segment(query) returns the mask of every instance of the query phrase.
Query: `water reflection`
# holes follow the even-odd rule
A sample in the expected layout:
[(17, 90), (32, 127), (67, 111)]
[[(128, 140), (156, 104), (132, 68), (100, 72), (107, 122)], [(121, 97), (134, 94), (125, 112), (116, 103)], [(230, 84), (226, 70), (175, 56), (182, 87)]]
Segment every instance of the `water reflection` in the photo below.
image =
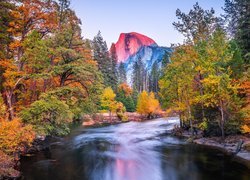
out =
[(25, 179), (43, 179), (60, 179), (64, 180), (73, 179), (110, 180), (170, 180), (189, 179), (193, 180), (206, 179), (243, 179), (250, 176), (249, 171), (237, 163), (231, 162), (230, 158), (217, 151), (202, 148), (187, 144), (183, 140), (166, 135), (167, 131), (173, 128), (174, 125), (178, 123), (178, 119), (174, 118), (167, 119), (159, 119), (142, 123), (132, 122), (108, 127), (87, 129), (81, 128), (75, 130), (73, 134), (62, 141), (62, 143), (55, 143), (50, 152), (40, 153), (32, 158), (27, 158), (22, 160), (22, 169)]

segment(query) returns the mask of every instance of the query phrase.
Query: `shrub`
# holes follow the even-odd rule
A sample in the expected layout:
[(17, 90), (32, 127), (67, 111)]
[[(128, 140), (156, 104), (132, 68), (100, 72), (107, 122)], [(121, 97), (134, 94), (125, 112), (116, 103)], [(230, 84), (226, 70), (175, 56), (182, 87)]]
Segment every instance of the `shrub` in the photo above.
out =
[(21, 114), (23, 121), (33, 125), (36, 132), (40, 135), (65, 135), (69, 133), (69, 124), (72, 122), (73, 118), (73, 114), (70, 110), (69, 106), (64, 102), (53, 96), (49, 96), (45, 98), (34, 102), (30, 107), (22, 111)]
[(28, 146), (29, 146), (34, 139), (35, 138), (35, 134), (31, 125), (25, 125), (18, 119), (13, 119), (12, 121), (2, 120), (0, 123), (0, 150), (6, 153), (10, 154), (15, 152), (22, 151)]

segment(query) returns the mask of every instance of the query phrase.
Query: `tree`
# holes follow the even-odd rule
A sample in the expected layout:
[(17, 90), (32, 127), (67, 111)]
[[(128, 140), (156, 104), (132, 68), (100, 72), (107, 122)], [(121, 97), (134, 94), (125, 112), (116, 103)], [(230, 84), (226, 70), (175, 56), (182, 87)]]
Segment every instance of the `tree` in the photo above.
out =
[(231, 37), (235, 38), (242, 50), (242, 54), (244, 58), (246, 64), (249, 64), (250, 60), (250, 54), (249, 56), (250, 48), (250, 44), (249, 40), (250, 34), (250, 6), (250, 2), (247, 0), (226, 0), (225, 2), (225, 6), (224, 10), (226, 14), (224, 15), (225, 19), (225, 21), (229, 23), (228, 24), (227, 29)]
[(44, 98), (39, 100), (32, 103), (30, 107), (26, 109), (21, 112), (21, 116), (24, 122), (27, 123), (32, 124), (34, 127), (36, 132), (40, 135), (64, 135), (68, 133), (69, 133), (69, 129), (68, 125), (72, 122), (73, 118), (73, 114), (69, 108), (69, 107), (65, 102), (61, 101), (57, 98), (52, 96), (48, 96)]
[(35, 137), (35, 134), (33, 130), (31, 125), (24, 125), (21, 121), (20, 119), (15, 119), (12, 121), (8, 121), (4, 120), (0, 121), (0, 151), (2, 151), (8, 154), (12, 154), (12, 156), (14, 152), (20, 152), (24, 151), (24, 149), (32, 143)]
[(160, 82), (161, 94), (162, 100), (165, 107), (172, 107), (172, 109), (178, 112), (181, 120), (181, 126), (183, 125), (184, 121), (188, 122), (193, 130), (193, 124), (192, 105), (196, 103), (195, 97), (198, 95), (194, 89), (194, 78), (196, 73), (195, 68), (195, 62), (197, 58), (197, 54), (193, 46), (189, 44), (185, 44), (176, 48), (174, 52), (171, 57), (172, 61), (166, 68), (163, 76)]
[(109, 110), (110, 116), (110, 121), (112, 121), (112, 112), (114, 112), (115, 108), (116, 101), (115, 100), (116, 95), (113, 91), (111, 87), (107, 87), (109, 88), (105, 88), (102, 95), (101, 96), (101, 106), (104, 108)]
[(117, 72), (118, 61), (117, 57), (116, 48), (114, 43), (112, 43), (110, 50), (111, 66), (111, 74), (113, 82), (112, 84), (112, 88), (115, 89), (117, 88), (118, 82), (118, 70)]
[(153, 91), (154, 93), (158, 93), (159, 89), (159, 87), (158, 82), (160, 78), (160, 67), (159, 69), (158, 65), (157, 61), (153, 63), (152, 69), (149, 76), (149, 91)]
[(0, 60), (3, 59), (8, 59), (10, 55), (9, 49), (9, 45), (12, 41), (13, 40), (9, 31), (8, 32), (10, 22), (14, 19), (13, 18), (11, 15), (11, 12), (14, 7), (15, 9), (15, 5), (7, 0), (2, 0), (0, 3), (0, 40)]
[(130, 112), (134, 112), (135, 110), (135, 106), (132, 96), (133, 90), (125, 83), (123, 83), (118, 86), (118, 90), (117, 94), (116, 99), (118, 102), (122, 102), (126, 108), (127, 111)]
[(173, 26), (188, 39), (185, 40), (189, 41), (193, 41), (206, 40), (216, 29), (219, 25), (219, 19), (215, 16), (215, 12), (213, 9), (209, 10), (204, 10), (200, 7), (198, 3), (196, 3), (193, 7), (193, 9), (189, 11), (188, 15), (184, 13), (179, 9), (176, 10), (176, 14), (177, 18), (182, 21), (175, 22), (174, 21)]
[(237, 94), (237, 84), (232, 82), (234, 81), (230, 77), (230, 72), (226, 68), (225, 64), (227, 64), (232, 58), (232, 52), (228, 51), (229, 47), (229, 43), (226, 40), (225, 34), (221, 31), (216, 31), (212, 37), (208, 42), (207, 50), (210, 61), (208, 61), (205, 70), (206, 76), (203, 80), (204, 89), (204, 93), (203, 97), (206, 106), (215, 106), (219, 108), (220, 113), (221, 117), (219, 121), (219, 125), (221, 129), (222, 135), (223, 140), (225, 136), (224, 127), (226, 119), (225, 115), (226, 109), (228, 109), (229, 105), (234, 102), (233, 99)]
[(145, 91), (143, 91), (143, 92), (139, 94), (137, 103), (137, 107), (136, 109), (138, 113), (148, 115), (146, 116), (150, 119), (153, 115), (154, 114), (158, 113), (159, 109), (160, 111), (160, 106), (159, 102), (155, 97), (153, 92), (149, 93), (148, 93)]
[(4, 120), (6, 117), (6, 107), (3, 100), (1, 93), (0, 96), (0, 121)]
[(122, 61), (119, 65), (118, 70), (119, 77), (118, 80), (119, 84), (123, 83), (127, 83), (126, 72), (125, 65)]
[(133, 89), (139, 92), (143, 92), (142, 91), (147, 89), (147, 82), (146, 84), (147, 75), (144, 65), (142, 61), (141, 57), (138, 57), (138, 60), (134, 62), (133, 66), (132, 79)]
[(107, 46), (106, 41), (104, 41), (100, 31), (99, 31), (97, 35), (94, 37), (93, 42), (94, 60), (96, 60), (98, 67), (101, 72), (103, 76), (104, 81), (104, 85), (107, 87), (109, 86), (113, 87), (115, 82), (116, 82), (115, 78), (112, 73), (112, 61), (109, 55), (108, 49)]

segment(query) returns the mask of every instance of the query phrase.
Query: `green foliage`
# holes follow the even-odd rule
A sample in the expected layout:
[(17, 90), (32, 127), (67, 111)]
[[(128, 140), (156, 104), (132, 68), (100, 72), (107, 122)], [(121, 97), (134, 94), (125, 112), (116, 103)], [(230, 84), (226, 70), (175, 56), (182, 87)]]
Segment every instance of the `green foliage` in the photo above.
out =
[(226, 14), (224, 15), (226, 23), (228, 24), (227, 29), (229, 33), (236, 41), (239, 45), (241, 49), (245, 64), (249, 64), (250, 62), (250, 54), (249, 56), (250, 48), (250, 44), (249, 40), (250, 32), (250, 13), (249, 8), (250, 10), (250, 4), (249, 0), (226, 0), (224, 9)]
[(127, 81), (126, 74), (125, 64), (121, 62), (119, 65), (118, 70), (118, 80), (119, 84), (124, 83), (128, 82)]
[(193, 9), (189, 11), (188, 15), (184, 13), (179, 9), (176, 10), (176, 14), (177, 18), (181, 21), (175, 22), (174, 21), (173, 26), (188, 39), (185, 40), (193, 41), (206, 40), (214, 31), (219, 25), (219, 19), (215, 16), (215, 12), (213, 9), (209, 10), (205, 10), (201, 8), (197, 2), (193, 7)]
[(100, 31), (99, 31), (97, 35), (94, 37), (93, 42), (94, 59), (98, 64), (99, 71), (101, 72), (103, 76), (104, 84), (107, 87), (111, 87), (114, 89), (116, 89), (118, 80), (116, 67), (117, 65), (116, 52), (114, 47), (112, 50), (111, 57), (110, 57), (107, 46), (106, 41), (104, 41)]
[(69, 133), (69, 124), (72, 122), (73, 118), (73, 114), (66, 103), (53, 96), (49, 96), (45, 98), (37, 101), (33, 102), (30, 107), (24, 110), (20, 113), (20, 115), (23, 120), (23, 122), (28, 123), (33, 125), (35, 129), (38, 134), (47, 135), (64, 135), (68, 133)]
[(138, 57), (138, 61), (135, 61), (133, 65), (133, 66), (132, 78), (133, 90), (140, 92), (141, 92), (146, 89), (145, 81), (147, 77), (145, 67), (142, 61), (141, 57)]
[(161, 69), (158, 67), (158, 63), (157, 61), (155, 62), (154, 63), (152, 67), (152, 69), (149, 76), (149, 91), (151, 91), (155, 93), (158, 93), (159, 89), (158, 80), (159, 82), (161, 71), (160, 73)]
[[(200, 128), (204, 130), (206, 135), (218, 135), (220, 132), (223, 138), (225, 134), (231, 134), (239, 132), (243, 120), (242, 105), (242, 101), (239, 95), (239, 83), (238, 79), (244, 77), (244, 70), (245, 66), (241, 55), (242, 51), (234, 40), (228, 41), (225, 32), (220, 27), (218, 19), (214, 14), (214, 10), (205, 11), (196, 3), (191, 11), (187, 14), (183, 13), (179, 10), (175, 13), (180, 21), (174, 23), (175, 28), (186, 37), (185, 43), (176, 47), (174, 52), (171, 58), (172, 62), (167, 66), (160, 82), (161, 94), (162, 101), (165, 106), (179, 113), (181, 120), (189, 121), (191, 128), (193, 123), (197, 123)], [(249, 88), (245, 82), (244, 89)]]
[(10, 32), (8, 31), (9, 27), (9, 23), (11, 22), (13, 18), (11, 15), (11, 8), (12, 10), (15, 6), (13, 3), (8, 0), (1, 0), (0, 3), (0, 39), (0, 59), (3, 59), (8, 57), (9, 56), (8, 49), (8, 45), (12, 40), (11, 35), (10, 37)]
[(116, 100), (123, 103), (123, 104), (126, 108), (127, 112), (135, 112), (135, 105), (133, 100), (131, 96), (132, 95), (125, 95), (127, 94), (123, 91), (125, 90), (118, 90), (116, 97)]

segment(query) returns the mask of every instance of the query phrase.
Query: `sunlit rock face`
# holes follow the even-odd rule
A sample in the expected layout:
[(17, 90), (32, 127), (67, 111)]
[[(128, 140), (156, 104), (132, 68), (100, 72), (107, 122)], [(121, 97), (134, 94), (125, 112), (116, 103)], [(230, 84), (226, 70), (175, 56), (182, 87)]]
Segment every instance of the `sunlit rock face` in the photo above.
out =
[(118, 62), (122, 62), (125, 63), (126, 70), (128, 83), (131, 84), (131, 79), (133, 68), (133, 64), (140, 59), (141, 59), (148, 73), (150, 73), (153, 65), (156, 61), (159, 68), (160, 68), (162, 64), (163, 57), (167, 54), (167, 62), (171, 62), (170, 61), (169, 57), (172, 51), (172, 49), (167, 47), (158, 46), (156, 42), (150, 38), (144, 35), (137, 33), (134, 32), (130, 33), (121, 33), (119, 39), (115, 45), (118, 59)]
[(131, 56), (135, 55), (141, 47), (146, 46), (157, 46), (156, 42), (150, 38), (144, 35), (134, 32), (130, 33), (121, 33), (119, 39), (115, 45), (118, 58), (119, 62), (124, 62)]

